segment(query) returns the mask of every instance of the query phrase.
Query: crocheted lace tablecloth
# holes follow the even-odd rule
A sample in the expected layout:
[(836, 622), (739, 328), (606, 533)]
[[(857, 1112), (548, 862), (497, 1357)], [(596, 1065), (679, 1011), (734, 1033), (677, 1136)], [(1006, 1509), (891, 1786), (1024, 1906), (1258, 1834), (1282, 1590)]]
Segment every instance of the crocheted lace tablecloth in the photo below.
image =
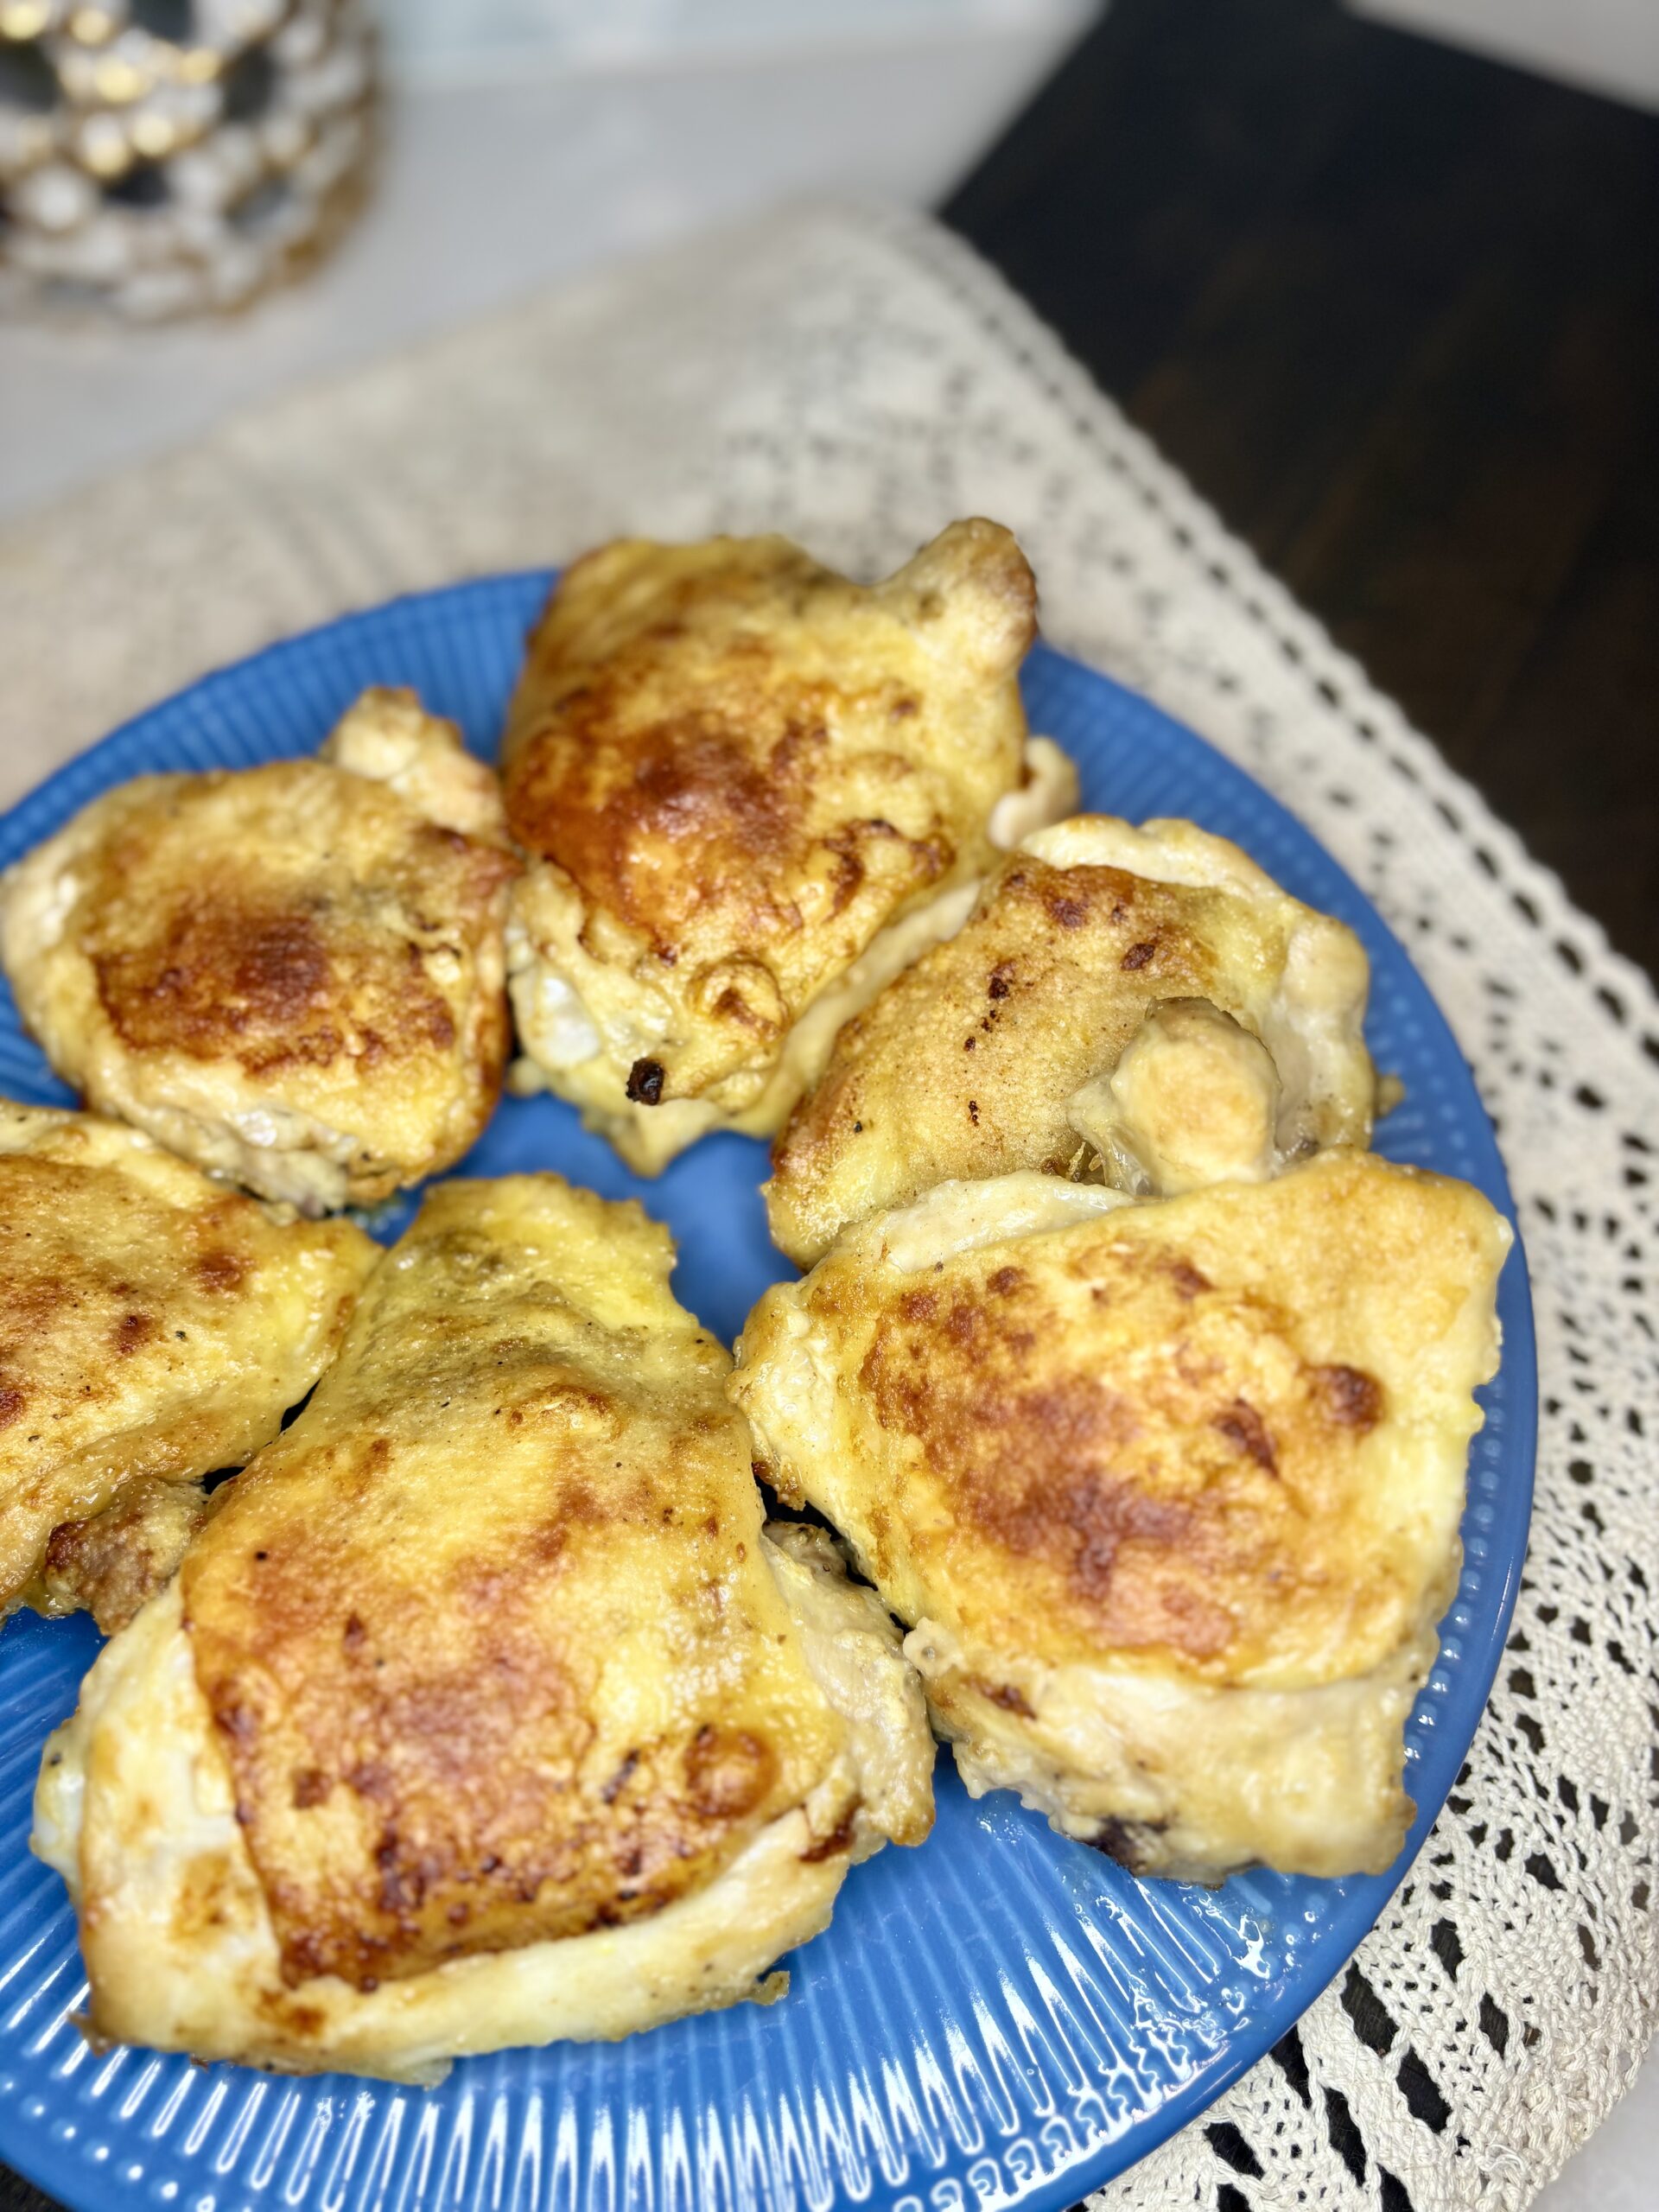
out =
[(1659, 1149), (1659, 1007), (1648, 983), (1214, 518), (988, 270), (938, 228), (883, 209), (801, 208), (545, 300), (245, 417), (198, 446), (98, 486), (0, 536), (0, 663), (6, 677), (3, 800), (130, 712), (213, 664), (355, 605), (474, 573), (559, 560), (607, 536), (782, 529), (857, 573), (893, 565), (952, 516), (983, 512), (1016, 529), (1038, 569), (1049, 637), (1145, 692), (1233, 756), (1300, 813), (1376, 900), (1417, 961), (1465, 1046), (1501, 1135), (1534, 1270), (1544, 1398), (1535, 1524), (1510, 1650), (1467, 1765), (1423, 1854), (1353, 1963), (1275, 2050), (1198, 2121), (1090, 2201), (1103, 2212), (1212, 2205), (1516, 2212), (1590, 2134), (1633, 2075), (1659, 2008), (1651, 1891), (1655, 1837), (1656, 1347), (1648, 1297)]

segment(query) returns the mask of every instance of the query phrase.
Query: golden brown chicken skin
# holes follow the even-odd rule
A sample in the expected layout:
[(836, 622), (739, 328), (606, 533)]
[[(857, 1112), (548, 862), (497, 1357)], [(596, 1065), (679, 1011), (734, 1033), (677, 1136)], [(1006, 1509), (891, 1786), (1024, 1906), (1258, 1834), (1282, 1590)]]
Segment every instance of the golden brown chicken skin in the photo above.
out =
[(821, 1058), (837, 1025), (909, 957), (962, 919), (964, 888), (990, 861), (996, 816), (1026, 828), (1067, 810), (1075, 789), (1068, 763), (1040, 740), (1029, 753), (1016, 675), (1036, 628), (1031, 569), (1008, 531), (976, 520), (953, 524), (884, 584), (853, 585), (778, 536), (677, 545), (622, 540), (577, 561), (562, 578), (531, 641), (503, 741), (506, 804), (512, 835), (533, 858), (515, 894), (509, 959), (526, 1077), (569, 1097), (639, 1172), (654, 1173), (695, 1137), (716, 1126), (770, 1135)]
[(1165, 1196), (1215, 1180), (1260, 1179), (1325, 1145), (1369, 1141), (1376, 1079), (1362, 1035), (1369, 978), (1364, 950), (1346, 926), (1294, 900), (1236, 846), (1180, 821), (1131, 824), (1100, 815), (1077, 817), (1035, 834), (993, 871), (960, 932), (926, 952), (840, 1031), (818, 1083), (798, 1104), (776, 1143), (766, 1202), (773, 1240), (802, 1266), (820, 1257), (844, 1225), (909, 1200), (948, 1178), (982, 1179), (1026, 1166)]
[(1496, 1369), (1495, 1285), (1510, 1236), (1503, 1218), (1469, 1186), (1337, 1149), (1276, 1179), (1147, 1202), (1025, 1171), (984, 1184), (956, 1184), (848, 1232), (804, 1281), (767, 1292), (743, 1333), (734, 1387), (779, 1495), (820, 1509), (911, 1633), (906, 1645), (971, 1792), (1008, 1787), (1068, 1834), (1097, 1843), (1141, 1872), (1210, 1880), (1250, 1863), (1322, 1876), (1382, 1869), (1399, 1852), (1412, 1810), (1402, 1784), (1403, 1724), (1435, 1652), (1435, 1624), (1456, 1587), (1467, 1446), (1481, 1420), (1471, 1391)]
[(509, 1037), (503, 936), (511, 859), (493, 772), (407, 692), (365, 693), (313, 760), (285, 760), (251, 769), (144, 777), (99, 798), (10, 871), (0, 891), (0, 951), (22, 1016), (57, 1071), (97, 1109), (120, 1116), (203, 1166), (311, 1213), (378, 1200), (458, 1159), (482, 1130), (499, 1096)]
[(118, 1626), (170, 1572), (204, 1510), (196, 1484), (212, 1471), (241, 1465), (276, 1433), (284, 1411), (303, 1396), (335, 1351), (378, 1249), (351, 1224), (300, 1224), (216, 1184), (137, 1132), (100, 1118), (0, 1101), (0, 1615), (23, 1599), (54, 1613), (87, 1605), (105, 1627)]
[(671, 1240), (639, 1212), (538, 1175), (439, 1186), (371, 1282), (340, 1357), (301, 1415), (251, 1468), (187, 1554), (175, 1585), (110, 1645), (42, 1770), (36, 1842), (79, 1896), (95, 2029), (105, 2035), (294, 2069), (334, 2067), (427, 2079), (457, 2053), (563, 2037), (613, 2037), (688, 2012), (779, 1993), (773, 1960), (824, 1926), (848, 1865), (890, 1839), (918, 1842), (931, 1824), (931, 1738), (894, 1628), (872, 1594), (849, 1586), (821, 1534), (765, 1529), (744, 1426), (723, 1395), (730, 1359), (670, 1294)]

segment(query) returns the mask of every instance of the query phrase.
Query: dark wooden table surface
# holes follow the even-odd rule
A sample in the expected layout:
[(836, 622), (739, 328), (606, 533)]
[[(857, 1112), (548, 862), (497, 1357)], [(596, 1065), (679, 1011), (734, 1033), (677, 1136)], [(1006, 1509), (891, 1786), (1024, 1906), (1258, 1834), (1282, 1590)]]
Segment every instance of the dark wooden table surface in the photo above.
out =
[[(1627, 953), (1659, 966), (1659, 119), (1358, 21), (1324, 0), (1115, 0), (1109, 15), (948, 205), (946, 218), (996, 263), (1198, 487), (1489, 798)], [(0, 2212), (40, 2212), (48, 2201), (0, 2168)]]
[(1659, 118), (1352, 17), (1327, 0), (1114, 0), (1107, 16), (944, 212), (1060, 333), (1104, 387), (1522, 836), (1626, 953), (1659, 967)]

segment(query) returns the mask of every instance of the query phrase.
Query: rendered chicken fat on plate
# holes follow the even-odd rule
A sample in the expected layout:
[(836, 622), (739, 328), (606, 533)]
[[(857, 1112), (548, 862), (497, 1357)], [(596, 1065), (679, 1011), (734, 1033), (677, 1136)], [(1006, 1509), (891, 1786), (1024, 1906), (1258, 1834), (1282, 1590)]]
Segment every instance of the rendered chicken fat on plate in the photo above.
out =
[(245, 770), (149, 775), (104, 794), (9, 871), (0, 886), (0, 955), (24, 1020), (56, 1070), (94, 1107), (128, 1121), (202, 1166), (312, 1214), (378, 1199), (454, 1161), (479, 1135), (498, 1101), (509, 1039), (504, 934), (511, 857), (495, 774), (407, 691), (370, 690), (349, 711), (314, 759), (282, 760)]
[(1338, 1148), (1266, 1183), (1227, 1185), (1147, 1202), (1025, 1170), (989, 1182), (944, 1184), (918, 1204), (850, 1230), (804, 1280), (766, 1293), (742, 1335), (734, 1388), (779, 1496), (819, 1508), (910, 1633), (906, 1644), (970, 1792), (1003, 1787), (1141, 1872), (1213, 1881), (1249, 1863), (1327, 1877), (1387, 1867), (1407, 1833), (1402, 1730), (1458, 1580), (1467, 1447), (1482, 1419), (1471, 1392), (1497, 1369), (1496, 1283), (1511, 1236), (1501, 1216), (1470, 1186)]
[(1008, 842), (1075, 804), (1076, 775), (1055, 746), (1027, 736), (1016, 675), (1036, 629), (1031, 569), (1007, 531), (976, 520), (954, 524), (883, 584), (855, 586), (779, 536), (675, 545), (627, 539), (573, 563), (533, 633), (504, 738), (504, 779), (512, 832), (531, 858), (514, 895), (508, 944), (512, 998), (524, 1057), (514, 1083), (569, 1097), (636, 1171), (652, 1174), (708, 1129), (771, 1135), (817, 1071), (839, 1026), (910, 960), (960, 925), (999, 837)]
[(766, 1202), (773, 1240), (800, 1265), (811, 1265), (846, 1224), (909, 1201), (939, 1182), (1034, 1168), (1157, 1196), (1224, 1180), (1261, 1179), (1324, 1146), (1368, 1142), (1376, 1082), (1362, 1035), (1370, 969), (1354, 932), (1292, 898), (1234, 844), (1181, 821), (1127, 822), (1096, 815), (1077, 817), (1033, 834), (990, 874), (960, 931), (922, 956), (839, 1032), (815, 1085), (798, 1103), (776, 1143)]
[(765, 1526), (744, 1425), (724, 1395), (730, 1359), (671, 1296), (671, 1242), (641, 1214), (543, 1175), (440, 1185), (371, 1281), (340, 1357), (300, 1416), (241, 1478), (166, 1591), (99, 1658), (73, 1718), (48, 1745), (37, 1793), (35, 1849), (62, 1872), (78, 1904), (95, 2034), (295, 2071), (334, 2068), (427, 2082), (459, 2054), (567, 2037), (613, 2037), (684, 2014), (780, 1992), (773, 1961), (824, 1927), (848, 1866), (888, 1840), (918, 1843), (931, 1826), (932, 1746), (918, 1686), (874, 1594), (850, 1584), (821, 1532)]
[(119, 1626), (168, 1576), (207, 1509), (198, 1484), (212, 1471), (241, 1465), (277, 1433), (284, 1411), (303, 1396), (335, 1351), (378, 1248), (349, 1223), (305, 1224), (224, 1188), (134, 1130), (94, 1116), (0, 1101), (0, 1616), (22, 1600), (54, 1614), (87, 1605), (105, 1630)]

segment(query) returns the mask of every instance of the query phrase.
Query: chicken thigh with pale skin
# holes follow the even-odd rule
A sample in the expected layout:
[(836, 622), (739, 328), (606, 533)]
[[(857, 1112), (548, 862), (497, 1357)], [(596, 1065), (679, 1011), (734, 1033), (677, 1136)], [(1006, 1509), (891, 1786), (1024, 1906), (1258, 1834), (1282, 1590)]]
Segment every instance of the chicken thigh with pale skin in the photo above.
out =
[(276, 1433), (285, 1410), (302, 1398), (335, 1351), (378, 1248), (350, 1223), (305, 1224), (219, 1185), (137, 1131), (99, 1117), (0, 1101), (0, 1616), (22, 1600), (53, 1613), (88, 1606), (104, 1629), (118, 1628), (167, 1577), (207, 1510), (199, 1483), (212, 1471), (240, 1465)]
[(120, 1116), (204, 1167), (311, 1214), (381, 1199), (454, 1161), (477, 1139), (498, 1100), (509, 1039), (503, 939), (508, 883), (513, 874), (494, 773), (407, 691), (365, 693), (315, 757), (241, 770), (146, 776), (98, 798), (0, 880), (0, 954), (23, 1019), (57, 1071), (96, 1109)]
[(1035, 589), (1027, 562), (1005, 529), (976, 520), (954, 524), (883, 584), (856, 586), (779, 536), (677, 545), (622, 540), (571, 565), (533, 633), (503, 741), (510, 828), (531, 860), (514, 894), (509, 942), (512, 999), (523, 1052), (514, 1086), (548, 1087), (573, 1102), (638, 1173), (655, 1173), (697, 1136), (721, 1127), (769, 1136), (816, 1072), (839, 1026), (917, 953), (960, 925), (993, 852), (1075, 804), (1075, 776), (1056, 747), (1027, 737), (1016, 676), (1035, 632)]
[(297, 1420), (251, 1466), (187, 1554), (177, 1578), (99, 1658), (73, 1718), (48, 1745), (37, 1794), (35, 1848), (63, 1874), (78, 1904), (96, 2035), (295, 2071), (336, 2069), (429, 2082), (460, 2054), (564, 2038), (614, 2037), (686, 2013), (781, 1993), (774, 1961), (825, 1927), (848, 1866), (889, 1840), (919, 1843), (931, 1823), (932, 1738), (893, 1622), (872, 1592), (851, 1585), (822, 1532), (765, 1525), (744, 1424), (724, 1395), (730, 1358), (671, 1298), (670, 1237), (641, 1213), (542, 1175), (439, 1185), (371, 1281), (340, 1357)]
[(744, 1330), (734, 1383), (768, 1478), (788, 1503), (810, 1502), (843, 1534), (856, 1563), (911, 1631), (905, 1643), (970, 1793), (1002, 1787), (1140, 1872), (1211, 1881), (1252, 1863), (1321, 1877), (1383, 1870), (1397, 1856), (1413, 1811), (1402, 1784), (1404, 1722), (1436, 1652), (1436, 1624), (1457, 1586), (1467, 1449), (1482, 1418), (1471, 1393), (1497, 1369), (1496, 1282), (1511, 1237), (1504, 1220), (1468, 1185), (1338, 1148), (1274, 1179), (1150, 1201), (1025, 1170), (989, 1182), (944, 1184), (916, 1205), (850, 1230), (804, 1280), (766, 1292)]
[(798, 1103), (776, 1143), (766, 1202), (773, 1241), (800, 1265), (811, 1265), (846, 1224), (912, 1199), (943, 1179), (986, 1178), (1024, 1167), (1108, 1183), (1138, 1195), (1168, 1195), (1222, 1179), (1261, 1179), (1324, 1146), (1369, 1141), (1376, 1080), (1362, 1034), (1370, 976), (1363, 950), (1347, 926), (1294, 900), (1236, 846), (1180, 820), (1130, 823), (1090, 814), (1039, 830), (993, 871), (959, 932), (925, 953), (839, 1032), (817, 1083)]

